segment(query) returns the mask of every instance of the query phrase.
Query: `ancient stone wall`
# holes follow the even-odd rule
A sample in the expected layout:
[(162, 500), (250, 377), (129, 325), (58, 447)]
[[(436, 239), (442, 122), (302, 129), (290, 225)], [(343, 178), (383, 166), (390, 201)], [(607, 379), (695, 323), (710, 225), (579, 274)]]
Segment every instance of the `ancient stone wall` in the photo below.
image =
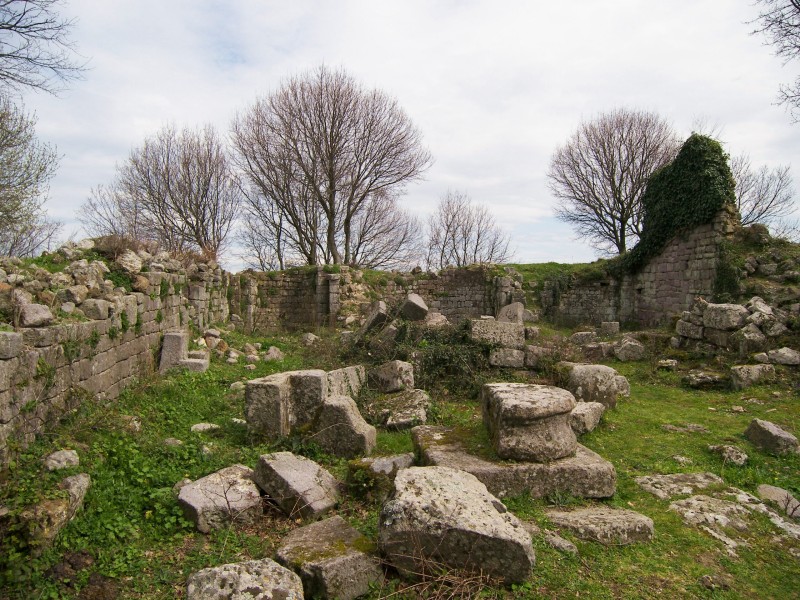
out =
[(564, 289), (553, 283), (543, 286), (541, 301), (544, 314), (558, 320), (594, 324), (604, 321), (635, 322), (646, 326), (661, 323), (689, 308), (695, 296), (712, 298), (717, 271), (720, 243), (733, 234), (738, 223), (738, 216), (730, 206), (719, 213), (711, 223), (699, 227), (670, 241), (662, 252), (636, 274), (619, 279), (609, 278), (598, 281), (574, 283)]
[(228, 321), (228, 306), (226, 296), (227, 276), (216, 266), (194, 265), (188, 270), (144, 272), (135, 277), (138, 291), (130, 293), (110, 285), (88, 281), (89, 297), (78, 303), (77, 312), (67, 316), (54, 307), (62, 302), (66, 288), (52, 285), (52, 281), (67, 280), (64, 274), (53, 275), (48, 285), (48, 276), (2, 272), (4, 297), (10, 298), (17, 294), (30, 294), (34, 302), (53, 297), (53, 312), (62, 315), (50, 325), (37, 327), (18, 327), (11, 331), (0, 331), (0, 469), (7, 465), (14, 453), (25, 447), (40, 433), (45, 431), (85, 399), (97, 396), (113, 399), (133, 380), (152, 371), (157, 359), (163, 332), (186, 328), (191, 322), (201, 328), (210, 323)]

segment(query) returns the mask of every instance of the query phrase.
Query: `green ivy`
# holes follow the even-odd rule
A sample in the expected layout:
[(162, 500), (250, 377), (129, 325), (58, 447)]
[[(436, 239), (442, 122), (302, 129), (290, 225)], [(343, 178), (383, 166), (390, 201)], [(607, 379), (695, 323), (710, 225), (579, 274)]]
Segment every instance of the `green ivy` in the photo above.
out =
[(697, 134), (692, 134), (684, 144), (674, 160), (651, 176), (642, 199), (643, 219), (640, 241), (633, 250), (619, 259), (618, 267), (625, 273), (636, 272), (660, 252), (675, 235), (711, 221), (726, 203), (735, 204), (734, 181), (728, 163), (728, 156), (716, 140)]

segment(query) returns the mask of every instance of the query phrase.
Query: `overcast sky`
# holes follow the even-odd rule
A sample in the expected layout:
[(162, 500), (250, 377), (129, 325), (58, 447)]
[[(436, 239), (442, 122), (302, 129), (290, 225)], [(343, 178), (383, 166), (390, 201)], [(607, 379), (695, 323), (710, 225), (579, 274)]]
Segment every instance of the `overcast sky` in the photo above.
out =
[(625, 0), (553, 2), (524, 1), (398, 0), (70, 0), (60, 13), (78, 19), (72, 35), (82, 56), (89, 60), (89, 71), (58, 98), (29, 92), (24, 104), (37, 112), (39, 137), (56, 145), (62, 159), (51, 189), (48, 213), (66, 223), (66, 233), (80, 229), (74, 213), (95, 185), (108, 183), (129, 151), (166, 124), (192, 127), (210, 122), (226, 133), (234, 115), (277, 88), (285, 77), (325, 65), (344, 68), (366, 86), (379, 88), (395, 96), (422, 133), (435, 161), (422, 182), (412, 185), (402, 202), (420, 216), (429, 214), (447, 188), (469, 192), (473, 199), (490, 206), (498, 222), (510, 232), (519, 262), (588, 262), (597, 256), (591, 248), (576, 239), (569, 226), (553, 219), (553, 199), (547, 188), (546, 173), (552, 152), (584, 121), (618, 106), (654, 111), (668, 119), (685, 138), (699, 120), (717, 128), (729, 154), (748, 152), (754, 165), (792, 165), (795, 180), (800, 182), (800, 125), (792, 125), (784, 108), (773, 105), (779, 85), (795, 80), (800, 63), (783, 66), (759, 36), (749, 36), (757, 9), (747, 0)]

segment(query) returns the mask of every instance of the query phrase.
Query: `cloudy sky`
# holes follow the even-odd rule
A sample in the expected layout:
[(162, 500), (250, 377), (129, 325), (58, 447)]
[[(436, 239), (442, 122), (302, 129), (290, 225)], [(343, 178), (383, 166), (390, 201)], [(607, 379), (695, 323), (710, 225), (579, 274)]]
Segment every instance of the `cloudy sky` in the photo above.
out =
[(323, 64), (344, 68), (366, 86), (380, 88), (395, 96), (422, 132), (435, 161), (424, 181), (411, 186), (403, 202), (419, 215), (429, 214), (447, 188), (460, 190), (491, 207), (498, 222), (510, 232), (519, 262), (583, 262), (595, 259), (595, 252), (552, 216), (553, 202), (545, 176), (552, 152), (571, 135), (580, 122), (617, 107), (652, 110), (670, 120), (683, 137), (701, 122), (716, 129), (730, 154), (748, 153), (754, 165), (792, 165), (795, 179), (800, 183), (800, 125), (792, 125), (784, 108), (773, 105), (779, 85), (794, 80), (800, 64), (783, 66), (759, 36), (749, 35), (757, 9), (747, 0), (627, 0), (552, 2), (517, 0), (69, 0), (60, 13), (78, 19), (72, 36), (90, 65), (84, 79), (56, 98), (40, 93), (25, 94), (25, 105), (37, 112), (39, 137), (56, 145), (62, 158), (47, 207), (51, 215), (65, 222), (67, 233), (80, 230), (74, 213), (95, 185), (109, 182), (129, 151), (166, 124), (194, 127), (209, 122), (226, 132), (234, 115), (277, 88), (286, 77)]

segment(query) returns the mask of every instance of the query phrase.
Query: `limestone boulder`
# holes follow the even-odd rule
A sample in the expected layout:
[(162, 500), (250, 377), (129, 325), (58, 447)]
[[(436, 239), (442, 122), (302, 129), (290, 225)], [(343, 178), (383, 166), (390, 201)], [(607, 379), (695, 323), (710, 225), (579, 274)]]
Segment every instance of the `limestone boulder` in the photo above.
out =
[(758, 352), (764, 349), (767, 344), (767, 338), (759, 328), (754, 323), (750, 323), (732, 334), (730, 340), (729, 345), (738, 350), (738, 354), (743, 357), (754, 352)]
[(500, 458), (524, 461), (547, 462), (575, 454), (577, 439), (570, 425), (570, 413), (575, 407), (575, 399), (570, 392), (553, 386), (516, 383), (493, 383), (484, 385), (481, 390), (481, 400), (484, 423), (487, 427), (495, 450)]
[(793, 453), (797, 453), (800, 448), (797, 437), (771, 422), (759, 419), (754, 419), (745, 431), (744, 434), (749, 441), (762, 450), (779, 455), (784, 455)]
[(252, 477), (256, 483), (283, 512), (292, 517), (317, 518), (335, 506), (340, 498), (338, 482), (328, 471), (310, 459), (287, 452), (278, 452), (260, 456)]
[(615, 408), (619, 397), (626, 397), (630, 395), (630, 387), (627, 379), (612, 368), (604, 365), (593, 365), (563, 362), (557, 365), (557, 369), (561, 377), (563, 386), (572, 393), (577, 400), (584, 402), (599, 402), (607, 408)]
[(737, 466), (742, 466), (747, 463), (749, 456), (740, 449), (734, 446), (728, 445), (709, 445), (708, 448), (711, 452), (718, 455), (722, 458), (723, 462), (733, 464)]
[(800, 352), (787, 347), (774, 350), (767, 351), (768, 358), (770, 363), (791, 366), (795, 366), (800, 365)]
[(270, 346), (263, 356), (263, 359), (265, 362), (280, 361), (284, 360), (285, 356), (283, 352), (278, 348), (274, 346)]
[(283, 540), (276, 554), (277, 561), (299, 575), (303, 583), (304, 593), (307, 598), (336, 598), (342, 600), (351, 600), (368, 593), (371, 585), (379, 583), (384, 575), (377, 560), (365, 551), (371, 544), (366, 538), (337, 515), (293, 530)]
[(622, 362), (636, 361), (643, 360), (647, 354), (645, 346), (640, 342), (632, 338), (625, 338), (618, 343), (614, 345), (614, 354), (616, 358)]
[(238, 464), (223, 469), (185, 485), (180, 489), (178, 500), (188, 520), (193, 522), (200, 532), (208, 533), (213, 529), (220, 528), (235, 522), (251, 524), (263, 514), (260, 492), (253, 480), (253, 470), (243, 465)]
[(760, 484), (757, 489), (758, 496), (763, 500), (767, 500), (778, 508), (783, 514), (796, 519), (800, 519), (800, 502), (788, 491), (779, 487), (766, 484)]
[(326, 398), (311, 428), (312, 433), (307, 437), (326, 452), (335, 456), (350, 458), (369, 454), (375, 449), (377, 432), (374, 426), (370, 425), (363, 419), (354, 400), (348, 396), (339, 395)]
[(639, 542), (651, 542), (655, 528), (652, 519), (634, 511), (603, 506), (576, 509), (571, 511), (553, 510), (547, 510), (547, 516), (554, 525), (569, 531), (581, 539), (593, 541), (608, 545), (626, 545)]
[(703, 326), (701, 325), (692, 323), (686, 320), (681, 319), (676, 322), (675, 330), (678, 335), (687, 338), (699, 340), (703, 338)]
[(47, 456), (44, 461), (45, 468), (50, 471), (59, 470), (73, 467), (79, 465), (79, 457), (76, 451), (71, 449), (63, 449), (55, 452)]
[(359, 339), (373, 330), (379, 328), (388, 323), (390, 319), (388, 307), (384, 301), (380, 300), (373, 303), (364, 323), (355, 336)]
[(385, 363), (371, 370), (369, 374), (370, 381), (381, 393), (391, 393), (414, 388), (414, 378), (413, 365), (407, 362), (398, 360), (394, 360)]
[(445, 326), (450, 324), (450, 323), (446, 316), (441, 313), (432, 311), (427, 314), (424, 321), (425, 327), (432, 329), (437, 329)]
[(747, 318), (750, 314), (747, 308), (741, 305), (735, 304), (717, 304), (709, 303), (706, 307), (703, 313), (703, 326), (719, 330), (732, 331), (737, 330), (744, 326)]
[(41, 304), (32, 303), (22, 304), (19, 308), (19, 323), (20, 327), (28, 328), (33, 327), (45, 327), (54, 321), (54, 317), (49, 307)]
[(775, 376), (775, 368), (770, 364), (759, 364), (755, 365), (744, 365), (734, 366), (730, 368), (731, 380), (734, 389), (741, 390), (755, 385), (773, 380)]
[(142, 270), (143, 263), (142, 259), (132, 250), (127, 250), (117, 257), (115, 262), (123, 269), (128, 272), (133, 274), (138, 273)]
[(593, 331), (580, 331), (572, 334), (569, 339), (573, 344), (581, 346), (587, 344), (595, 342), (597, 339), (597, 333)]
[(603, 404), (596, 402), (578, 402), (570, 414), (570, 425), (577, 436), (593, 431), (599, 423), (606, 408)]
[(364, 365), (355, 365), (327, 372), (327, 392), (329, 396), (341, 395), (353, 398), (357, 398), (366, 382), (366, 371)]
[(489, 357), (489, 364), (495, 367), (518, 368), (523, 368), (525, 365), (525, 352), (526, 351), (508, 348), (496, 348), (491, 351)]
[(516, 323), (522, 324), (524, 322), (525, 308), (521, 302), (514, 302), (501, 308), (497, 314), (496, 320), (499, 322)]
[(304, 600), (303, 585), (299, 576), (271, 559), (262, 559), (204, 569), (189, 576), (187, 580), (186, 600)]
[(464, 569), (503, 579), (506, 584), (521, 583), (528, 578), (535, 562), (535, 557), (530, 536), (520, 521), (471, 474), (444, 467), (413, 467), (399, 472), (395, 480), (395, 495), (382, 508), (379, 524), (379, 546), (387, 561), (403, 573), (410, 574), (425, 572), (434, 563), (452, 568)]
[(677, 495), (683, 495), (692, 494), (700, 490), (713, 486), (724, 484), (723, 479), (712, 473), (683, 473), (660, 475), (643, 476), (635, 478), (635, 482), (644, 490), (654, 495), (660, 499), (665, 500)]
[(320, 338), (314, 334), (309, 332), (302, 335), (300, 339), (304, 346), (313, 346), (319, 342)]
[(328, 376), (324, 370), (302, 370), (285, 372), (251, 380), (246, 383), (245, 394), (245, 417), (250, 431), (255, 434), (263, 435), (270, 439), (279, 439), (288, 435), (296, 428), (301, 428), (311, 424), (316, 417), (328, 393)]
[(601, 322), (600, 327), (600, 335), (604, 337), (609, 337), (614, 336), (619, 334), (620, 330), (620, 323), (617, 321), (611, 321), (609, 322)]
[(525, 343), (525, 326), (521, 323), (517, 323), (499, 322), (495, 320), (477, 319), (470, 320), (470, 336), (473, 341), (479, 342), (483, 342), (497, 346), (514, 349), (524, 349)]
[(370, 402), (369, 411), (380, 424), (388, 429), (397, 430), (408, 429), (415, 426), (425, 424), (427, 420), (427, 410), (432, 400), (426, 391), (419, 389), (414, 389), (393, 394), (383, 395)]
[(411, 321), (420, 321), (425, 320), (429, 310), (427, 305), (422, 297), (415, 293), (409, 293), (401, 308), (401, 314), (407, 319)]

